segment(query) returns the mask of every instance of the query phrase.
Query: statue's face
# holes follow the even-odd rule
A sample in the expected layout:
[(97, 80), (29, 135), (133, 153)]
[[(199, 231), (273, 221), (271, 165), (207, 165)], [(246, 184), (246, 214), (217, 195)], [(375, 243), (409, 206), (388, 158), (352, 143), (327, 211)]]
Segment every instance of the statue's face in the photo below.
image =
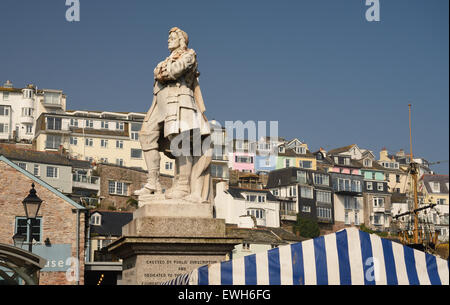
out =
[(175, 50), (180, 47), (180, 40), (175, 32), (171, 32), (169, 36), (168, 43), (168, 49), (171, 51)]

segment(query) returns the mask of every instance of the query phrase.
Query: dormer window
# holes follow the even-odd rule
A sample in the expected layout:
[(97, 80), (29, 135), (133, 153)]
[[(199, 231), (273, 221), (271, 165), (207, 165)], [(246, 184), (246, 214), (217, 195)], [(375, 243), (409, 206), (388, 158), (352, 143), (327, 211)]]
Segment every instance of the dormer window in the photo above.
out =
[(367, 167), (372, 167), (372, 161), (369, 159), (364, 159), (364, 166)]
[(283, 146), (279, 146), (279, 153), (284, 153), (284, 147)]
[(101, 225), (101, 214), (97, 213), (91, 216), (91, 225), (99, 225), (97, 226)]
[(431, 182), (432, 190), (435, 193), (439, 193), (440, 191), (440, 183), (438, 182)]

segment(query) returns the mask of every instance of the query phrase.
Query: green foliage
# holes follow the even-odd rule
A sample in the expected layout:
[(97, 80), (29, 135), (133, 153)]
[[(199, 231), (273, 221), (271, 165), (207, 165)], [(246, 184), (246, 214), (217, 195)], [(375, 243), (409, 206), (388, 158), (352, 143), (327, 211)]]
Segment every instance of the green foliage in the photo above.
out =
[(306, 217), (301, 217), (298, 213), (297, 215), (297, 221), (294, 226), (293, 229), (294, 233), (298, 232), (300, 236), (307, 238), (314, 238), (320, 236), (320, 230), (317, 222), (313, 219)]
[(135, 199), (131, 197), (130, 196), (126, 202), (128, 205), (129, 206), (136, 208), (138, 208), (138, 201)]
[(116, 209), (116, 207), (112, 206), (108, 206), (108, 210), (110, 210), (115, 211)]
[(359, 228), (362, 231), (371, 234), (375, 234), (381, 237), (388, 237), (388, 232), (383, 232), (371, 230), (372, 229), (368, 228), (363, 224), (361, 224)]

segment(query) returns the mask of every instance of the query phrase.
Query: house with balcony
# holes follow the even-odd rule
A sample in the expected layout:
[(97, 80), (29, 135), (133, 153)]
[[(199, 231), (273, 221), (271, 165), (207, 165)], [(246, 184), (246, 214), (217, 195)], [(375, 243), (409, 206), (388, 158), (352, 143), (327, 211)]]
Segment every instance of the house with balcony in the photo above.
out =
[(361, 173), (363, 176), (363, 192), (364, 214), (364, 222), (366, 226), (375, 231), (389, 231), (392, 217), (391, 210), (391, 194), (388, 189), (388, 182), (385, 178), (385, 168), (377, 163), (373, 158), (364, 158), (361, 163), (362, 163)]
[(351, 155), (347, 155), (339, 153), (333, 154), (329, 151), (327, 154), (328, 161), (333, 165), (328, 170), (331, 180), (334, 193), (334, 214), (335, 230), (343, 228), (347, 226), (358, 226), (362, 224), (364, 220), (363, 217), (363, 177), (361, 171), (362, 166), (358, 161), (351, 159)]
[(280, 200), (280, 214), (281, 220), (295, 222), (298, 214), (303, 217), (311, 218), (317, 221), (322, 228), (330, 227), (334, 223), (333, 194), (331, 183), (330, 175), (324, 171), (320, 170), (308, 170), (300, 168), (292, 167), (290, 168), (278, 169), (269, 173), (269, 177), (266, 188), (270, 190), (272, 194)]
[(215, 185), (219, 182), (225, 181), (229, 181), (229, 169), (228, 165), (229, 161), (228, 155), (226, 149), (226, 129), (217, 122), (213, 120), (214, 121), (210, 121), (211, 135), (211, 140), (213, 147), (213, 152), (211, 164), (210, 168), (213, 187), (215, 190)]
[(277, 165), (278, 153), (278, 148), (280, 145), (286, 143), (284, 139), (280, 137), (261, 137), (256, 144), (255, 167), (255, 173), (260, 174), (267, 174), (271, 171), (276, 169)]
[(302, 146), (288, 148), (285, 143), (278, 146), (278, 152), (276, 165), (276, 169), (286, 168), (291, 167), (296, 167), (311, 170), (317, 170), (317, 163), (315, 155), (308, 151), (306, 143), (301, 145)]
[(250, 216), (256, 222), (254, 226), (275, 227), (275, 228), (280, 227), (279, 209), (280, 209), (279, 201), (272, 195), (270, 191), (262, 189), (253, 189), (238, 187), (227, 186), (226, 182), (221, 182), (216, 185), (216, 195), (214, 201), (214, 208), (215, 218), (225, 219), (226, 224), (233, 224), (237, 225), (241, 222), (242, 216)]
[(386, 148), (383, 148), (379, 154), (379, 158), (378, 162), (384, 169), (385, 176), (388, 183), (388, 189), (390, 193), (405, 194), (410, 190), (412, 181), (408, 175), (407, 169), (409, 165), (409, 157), (405, 156), (404, 151), (400, 150), (397, 154), (397, 156), (391, 155), (390, 156)]
[(30, 84), (23, 88), (15, 88), (11, 82), (9, 80), (0, 87), (0, 141), (14, 142), (18, 142), (31, 144), (35, 134), (36, 121), (40, 114), (46, 112), (63, 113), (65, 110), (66, 97), (61, 90), (45, 89), (37, 89), (35, 85)]
[(444, 242), (449, 240), (449, 175), (425, 174), (420, 177), (418, 184), (419, 191), (423, 193), (423, 201), (421, 206), (432, 204), (437, 204), (433, 209), (427, 209), (427, 213), (423, 217), (427, 217), (428, 223), (432, 223), (432, 231), (439, 231), (439, 240)]
[(231, 151), (228, 152), (229, 157), (228, 166), (230, 169), (249, 173), (255, 173), (255, 142), (247, 140), (239, 139), (234, 139), (231, 143)]

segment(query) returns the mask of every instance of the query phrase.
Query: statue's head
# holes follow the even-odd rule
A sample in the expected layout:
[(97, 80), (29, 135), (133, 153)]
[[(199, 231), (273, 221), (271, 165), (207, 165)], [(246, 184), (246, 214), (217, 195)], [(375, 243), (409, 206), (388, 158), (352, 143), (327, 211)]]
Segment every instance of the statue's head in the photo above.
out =
[(188, 43), (189, 43), (188, 36), (186, 33), (177, 27), (173, 27), (169, 32), (168, 47), (170, 51), (173, 51), (180, 48), (183, 49), (187, 49)]

